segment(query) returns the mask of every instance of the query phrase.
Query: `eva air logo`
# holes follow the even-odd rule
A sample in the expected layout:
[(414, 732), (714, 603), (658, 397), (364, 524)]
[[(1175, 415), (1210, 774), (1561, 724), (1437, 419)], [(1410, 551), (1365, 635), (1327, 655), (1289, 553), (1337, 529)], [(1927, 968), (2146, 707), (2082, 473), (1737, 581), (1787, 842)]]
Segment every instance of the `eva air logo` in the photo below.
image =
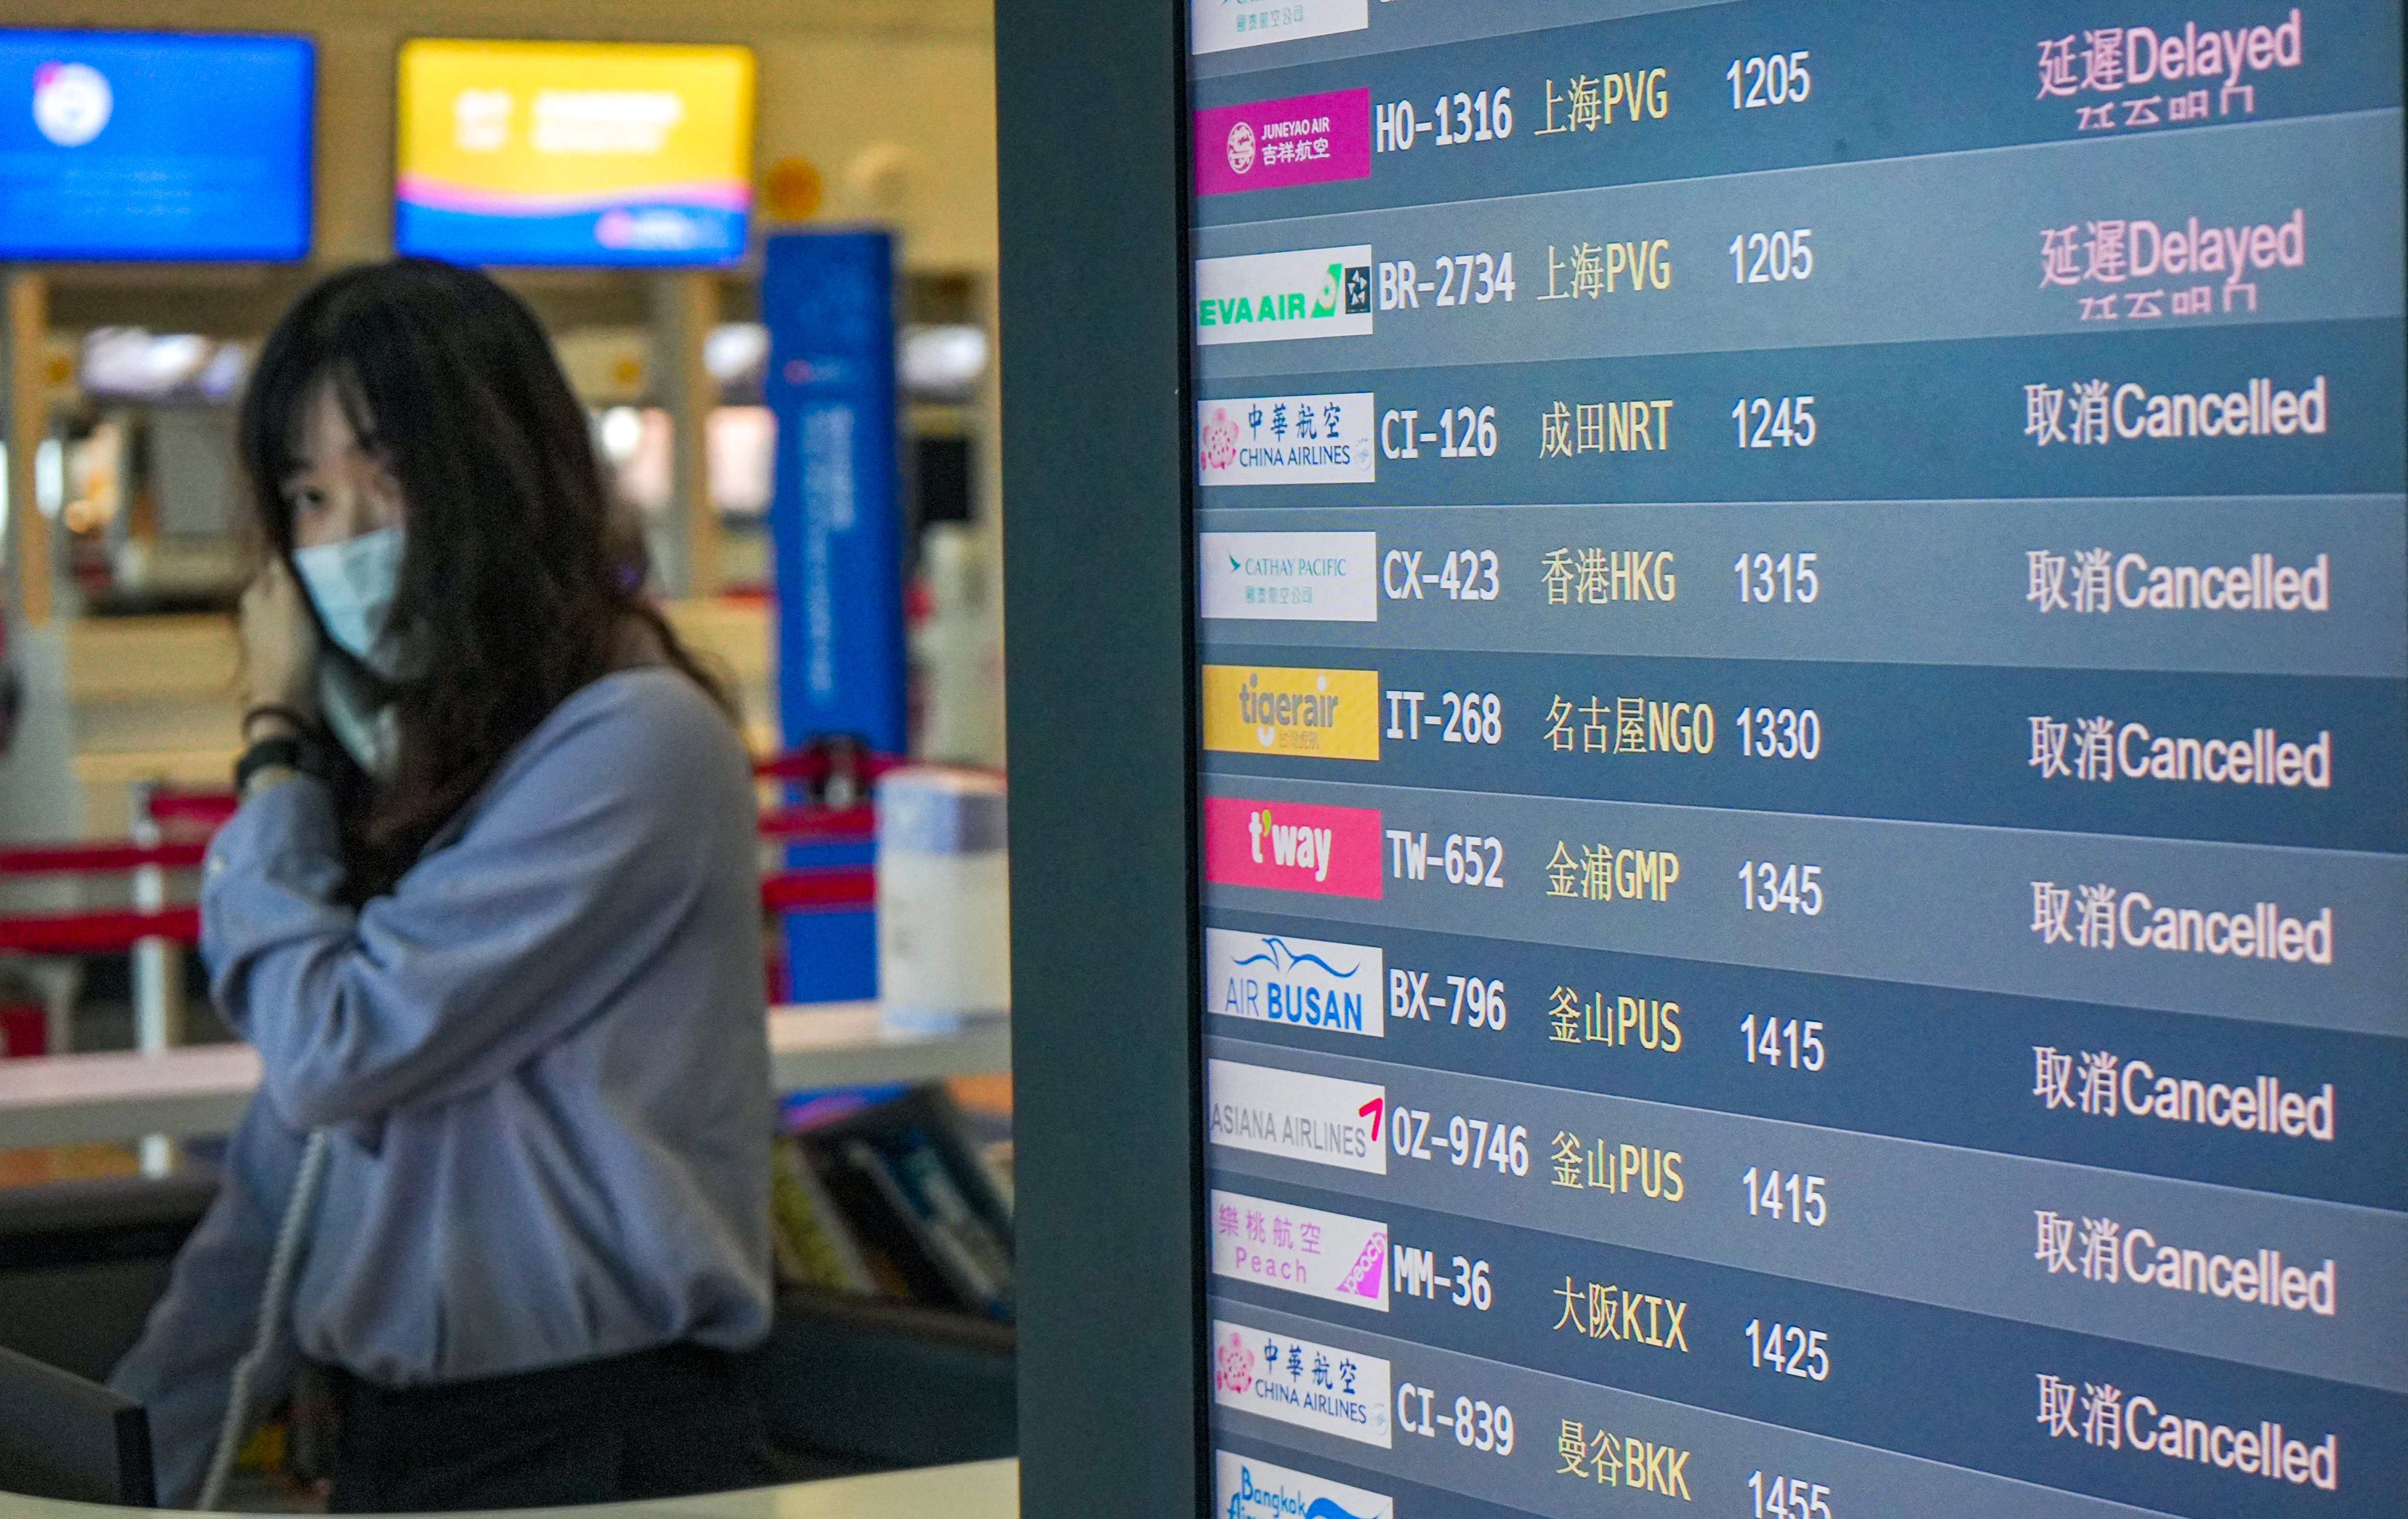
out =
[(1372, 333), (1371, 247), (1366, 245), (1199, 260), (1196, 266), (1197, 343), (1211, 344), (1369, 335)]

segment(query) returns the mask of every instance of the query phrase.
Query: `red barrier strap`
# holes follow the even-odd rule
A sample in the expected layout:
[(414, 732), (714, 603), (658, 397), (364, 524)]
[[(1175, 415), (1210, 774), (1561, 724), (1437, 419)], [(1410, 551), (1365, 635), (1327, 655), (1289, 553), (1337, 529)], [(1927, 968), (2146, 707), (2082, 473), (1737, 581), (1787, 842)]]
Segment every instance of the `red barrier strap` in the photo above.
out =
[(0, 917), (0, 950), (39, 954), (93, 954), (128, 952), (145, 939), (163, 939), (188, 944), (199, 941), (199, 914), (196, 907), (179, 906), (154, 911), (109, 911), (88, 913)]
[[(759, 779), (817, 784), (828, 780), (833, 764), (824, 751), (806, 750), (787, 752), (753, 761), (753, 774)], [(910, 763), (905, 757), (866, 752), (856, 756), (859, 778), (865, 781)]]
[(232, 817), (239, 800), (233, 792), (161, 790), (153, 794), (149, 802), (150, 817), (156, 822), (188, 822), (205, 824), (213, 828)]
[(876, 870), (867, 867), (839, 867), (776, 872), (763, 877), (762, 900), (765, 911), (771, 914), (797, 911), (867, 909), (874, 905), (876, 895)]
[(144, 846), (128, 842), (106, 841), (85, 844), (0, 848), (0, 876), (125, 871), (150, 866), (171, 868), (192, 868), (202, 863), (207, 844), (197, 841)]
[(872, 807), (862, 806), (839, 810), (807, 807), (769, 809), (760, 815), (759, 831), (763, 838), (792, 841), (805, 841), (824, 839), (869, 839), (875, 834), (875, 812)]

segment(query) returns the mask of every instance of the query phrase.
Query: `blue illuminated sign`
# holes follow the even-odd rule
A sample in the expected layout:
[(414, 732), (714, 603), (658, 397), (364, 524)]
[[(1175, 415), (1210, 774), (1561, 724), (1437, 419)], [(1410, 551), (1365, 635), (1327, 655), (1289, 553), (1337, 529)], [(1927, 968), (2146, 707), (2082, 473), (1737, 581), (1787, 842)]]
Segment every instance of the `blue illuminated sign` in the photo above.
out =
[(0, 258), (22, 260), (278, 261), (302, 259), (309, 248), (314, 48), (305, 37), (0, 31)]

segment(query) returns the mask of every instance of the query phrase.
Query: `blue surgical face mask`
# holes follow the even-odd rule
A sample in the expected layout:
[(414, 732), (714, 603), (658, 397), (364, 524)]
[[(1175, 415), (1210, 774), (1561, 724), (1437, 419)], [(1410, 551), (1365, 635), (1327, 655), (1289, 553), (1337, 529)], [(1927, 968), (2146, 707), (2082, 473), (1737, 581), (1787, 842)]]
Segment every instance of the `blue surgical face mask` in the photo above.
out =
[(388, 681), (403, 674), (403, 641), (389, 624), (405, 550), (404, 529), (397, 525), (371, 531), (342, 541), (299, 549), (294, 553), (294, 565), (330, 639)]

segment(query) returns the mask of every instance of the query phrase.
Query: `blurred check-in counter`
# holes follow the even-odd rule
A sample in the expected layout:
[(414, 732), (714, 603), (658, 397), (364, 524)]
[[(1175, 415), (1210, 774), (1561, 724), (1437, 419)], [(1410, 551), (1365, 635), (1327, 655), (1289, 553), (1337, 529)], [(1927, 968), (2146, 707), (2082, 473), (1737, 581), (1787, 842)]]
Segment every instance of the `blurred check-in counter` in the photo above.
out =
[[(1011, 1325), (790, 1283), (780, 1287), (771, 1338), (749, 1358), (782, 1474), (830, 1477), (1003, 1458), (1017, 1451)], [(214, 1198), (216, 1177), (207, 1165), (188, 1165), (166, 1176), (67, 1182), (0, 1192), (0, 1345), (99, 1381), (133, 1341), (165, 1283), (174, 1254)], [(0, 1062), (0, 1151), (230, 1133), (261, 1080), (257, 1054), (244, 1044), (210, 1044), (158, 1052), (35, 1057)], [(1001, 1019), (970, 1021), (953, 1032), (914, 1033), (895, 1029), (873, 1002), (774, 1009), (768, 1019), (773, 1096), (801, 1091), (930, 1082), (1010, 1070), (1010, 1025)], [(914, 1498), (882, 1507), (839, 1483), (709, 1501), (637, 1507), (626, 1512), (710, 1517), (940, 1513), (951, 1519), (1014, 1512), (1016, 1490), (1006, 1464), (957, 1473), (958, 1492), (939, 1483), (925, 1509)], [(93, 1512), (60, 1504), (58, 1515)]]

